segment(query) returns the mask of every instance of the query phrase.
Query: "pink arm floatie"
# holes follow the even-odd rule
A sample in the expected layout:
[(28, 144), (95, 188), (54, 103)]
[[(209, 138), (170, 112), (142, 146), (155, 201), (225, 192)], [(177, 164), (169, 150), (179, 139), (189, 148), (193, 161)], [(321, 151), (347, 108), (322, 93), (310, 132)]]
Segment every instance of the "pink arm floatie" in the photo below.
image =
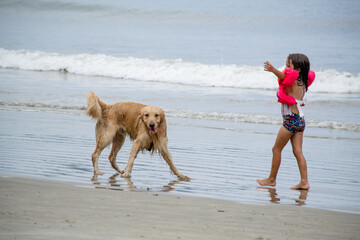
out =
[(285, 76), (283, 80), (278, 79), (278, 81), (279, 87), (277, 92), (278, 102), (284, 103), (289, 105), (293, 105), (297, 103), (296, 102), (295, 98), (286, 94), (286, 87), (289, 87), (293, 85), (297, 79), (299, 74), (298, 73), (296, 70), (289, 68), (286, 69), (282, 72), (285, 73)]
[[(286, 94), (286, 87), (289, 87), (293, 85), (298, 77), (298, 73), (296, 70), (292, 69), (286, 69), (282, 72), (285, 73), (285, 77), (282, 81), (278, 78), (279, 87), (277, 93), (278, 98), (278, 102), (280, 102), (288, 105), (292, 105), (296, 104), (296, 102), (295, 98)], [(314, 72), (310, 70), (308, 74), (308, 87), (313, 83), (315, 78), (315, 74)]]
[(310, 87), (310, 86), (314, 81), (315, 77), (315, 73), (314, 72), (310, 70), (308, 74), (308, 87)]

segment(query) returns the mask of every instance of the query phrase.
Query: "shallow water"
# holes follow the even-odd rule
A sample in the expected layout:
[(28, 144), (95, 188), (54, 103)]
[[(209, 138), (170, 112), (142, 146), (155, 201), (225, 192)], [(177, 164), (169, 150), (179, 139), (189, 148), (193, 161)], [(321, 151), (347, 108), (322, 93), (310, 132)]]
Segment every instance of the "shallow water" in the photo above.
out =
[[(0, 171), (2, 176), (9, 174), (21, 175), (77, 182), (82, 186), (127, 191), (170, 191), (174, 193), (230, 200), (243, 203), (264, 204), (268, 203), (298, 205), (324, 209), (360, 213), (360, 205), (357, 200), (360, 196), (358, 172), (360, 168), (358, 157), (360, 153), (359, 145), (360, 139), (360, 132), (328, 128), (310, 127), (306, 129), (303, 148), (308, 164), (309, 179), (311, 186), (310, 191), (296, 191), (288, 189), (299, 182), (299, 175), (296, 161), (292, 155), (290, 145), (284, 149), (283, 158), (278, 177), (278, 186), (274, 188), (259, 188), (254, 179), (266, 177), (270, 169), (271, 151), (279, 126), (276, 122), (260, 123), (229, 119), (207, 117), (211, 113), (220, 113), (255, 114), (259, 111), (263, 115), (281, 119), (278, 105), (274, 100), (273, 92), (258, 92), (262, 102), (247, 98), (255, 95), (253, 90), (229, 89), (197, 88), (173, 84), (171, 89), (167, 84), (151, 83), (146, 84), (135, 81), (78, 76), (69, 74), (42, 72), (29, 72), (3, 69), (2, 74), (7, 80), (1, 81), (0, 144), (2, 150), (0, 156)], [(109, 103), (127, 100), (153, 104), (163, 107), (169, 113), (167, 117), (169, 144), (175, 163), (179, 170), (193, 179), (189, 182), (180, 182), (171, 174), (165, 162), (158, 155), (151, 156), (148, 152), (140, 153), (135, 162), (131, 179), (124, 179), (117, 175), (111, 167), (107, 158), (110, 148), (105, 149), (99, 160), (99, 167), (105, 174), (94, 180), (92, 174), (91, 154), (95, 147), (94, 133), (95, 121), (84, 115), (86, 92), (92, 89), (100, 98)], [(131, 145), (128, 139), (117, 157), (117, 161), (122, 170), (126, 165)], [(354, 102), (354, 97), (337, 96), (344, 102)], [(344, 114), (353, 111), (352, 107), (346, 108), (340, 104)], [(317, 111), (320, 117), (326, 118), (327, 111)], [(334, 120), (341, 122), (343, 118), (334, 114)], [(306, 109), (306, 113), (311, 113), (313, 106), (309, 105)], [(189, 112), (193, 114), (200, 112), (205, 114), (192, 116)], [(178, 115), (177, 111), (185, 111)]]

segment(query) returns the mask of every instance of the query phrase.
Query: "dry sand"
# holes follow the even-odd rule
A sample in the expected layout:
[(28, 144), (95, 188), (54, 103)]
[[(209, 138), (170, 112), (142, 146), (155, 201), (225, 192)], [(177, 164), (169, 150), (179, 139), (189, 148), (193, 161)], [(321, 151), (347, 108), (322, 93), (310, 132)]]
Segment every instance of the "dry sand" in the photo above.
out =
[(164, 193), (117, 191), (80, 187), (75, 183), (61, 182), (13, 177), (5, 178), (1, 177), (0, 182), (0, 239), (150, 239), (360, 239), (360, 215), (292, 206), (267, 205), (263, 206), (241, 204), (232, 202)]

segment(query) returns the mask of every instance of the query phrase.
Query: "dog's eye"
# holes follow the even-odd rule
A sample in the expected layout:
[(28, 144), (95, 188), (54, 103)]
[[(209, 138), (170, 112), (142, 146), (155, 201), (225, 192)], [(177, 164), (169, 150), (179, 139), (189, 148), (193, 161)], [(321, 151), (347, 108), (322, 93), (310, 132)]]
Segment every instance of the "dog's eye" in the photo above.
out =
[(159, 114), (155, 114), (155, 117), (159, 117)]
[(145, 114), (145, 117), (149, 117), (149, 114)]

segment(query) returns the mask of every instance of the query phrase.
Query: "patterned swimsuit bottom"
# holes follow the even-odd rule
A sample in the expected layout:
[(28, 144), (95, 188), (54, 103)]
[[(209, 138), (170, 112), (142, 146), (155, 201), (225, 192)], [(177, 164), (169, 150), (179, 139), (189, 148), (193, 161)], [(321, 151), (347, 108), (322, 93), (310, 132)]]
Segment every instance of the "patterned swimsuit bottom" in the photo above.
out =
[(298, 114), (294, 114), (294, 113), (290, 115), (283, 115), (283, 125), (286, 129), (292, 133), (303, 132), (305, 129), (305, 121), (304, 117), (300, 117), (300, 115)]
[(300, 101), (299, 101), (297, 105), (297, 106), (299, 110), (299, 114), (295, 113), (294, 114), (291, 110), (291, 106), (290, 106), (286, 104), (282, 104), (282, 111), (283, 121), (283, 125), (286, 129), (292, 133), (303, 132), (305, 129), (305, 120), (304, 115), (302, 111)]

